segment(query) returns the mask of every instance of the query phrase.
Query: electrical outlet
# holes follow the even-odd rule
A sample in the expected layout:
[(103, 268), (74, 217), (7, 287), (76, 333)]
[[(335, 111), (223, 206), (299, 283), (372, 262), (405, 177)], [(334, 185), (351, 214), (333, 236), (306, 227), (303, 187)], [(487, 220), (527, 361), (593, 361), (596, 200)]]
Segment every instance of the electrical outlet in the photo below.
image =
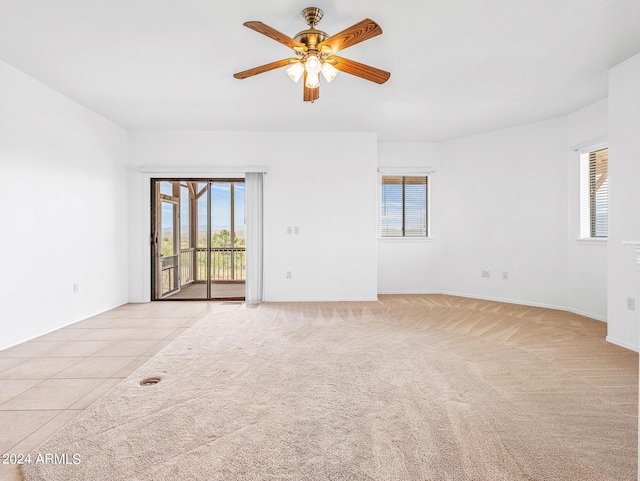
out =
[(286, 271), (286, 277), (287, 279), (291, 279), (292, 277), (292, 272), (290, 271)]
[(485, 278), (489, 278), (490, 276), (490, 271), (486, 270), (483, 270), (481, 275)]
[(291, 226), (287, 226), (286, 231), (286, 232), (288, 235), (292, 234), (292, 228)]
[(631, 297), (627, 297), (627, 309), (630, 310), (635, 310), (635, 298)]
[(509, 278), (509, 273), (507, 271), (503, 271), (502, 274), (502, 278), (506, 280)]
[(300, 232), (299, 226), (294, 226), (294, 234), (299, 236)]
[(78, 293), (79, 291), (79, 287), (78, 283), (74, 283), (73, 286), (73, 293)]

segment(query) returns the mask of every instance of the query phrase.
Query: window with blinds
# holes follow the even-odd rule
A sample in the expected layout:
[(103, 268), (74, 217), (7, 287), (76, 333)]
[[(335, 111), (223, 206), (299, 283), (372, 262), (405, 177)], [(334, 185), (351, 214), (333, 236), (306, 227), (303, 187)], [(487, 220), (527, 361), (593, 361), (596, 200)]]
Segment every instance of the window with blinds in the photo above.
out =
[(428, 237), (428, 176), (397, 176), (383, 175), (381, 181), (381, 237)]
[(580, 164), (580, 239), (606, 239), (608, 235), (608, 149), (605, 144), (582, 150)]
[(590, 237), (607, 237), (608, 233), (608, 148), (604, 148), (596, 151), (589, 152), (589, 203)]

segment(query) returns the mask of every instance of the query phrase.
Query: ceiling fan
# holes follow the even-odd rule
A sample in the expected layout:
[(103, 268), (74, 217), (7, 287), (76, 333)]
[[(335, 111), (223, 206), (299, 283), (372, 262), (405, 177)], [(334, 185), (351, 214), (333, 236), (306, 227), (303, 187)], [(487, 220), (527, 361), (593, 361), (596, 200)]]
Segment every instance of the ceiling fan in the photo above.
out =
[(302, 17), (310, 28), (298, 33), (292, 38), (259, 21), (246, 21), (243, 25), (287, 46), (295, 51), (296, 57), (284, 59), (234, 74), (236, 79), (243, 79), (288, 65), (287, 74), (294, 82), (298, 82), (300, 78), (304, 78), (303, 100), (313, 102), (319, 98), (319, 89), (320, 73), (324, 76), (327, 82), (331, 82), (340, 71), (380, 84), (386, 83), (391, 73), (335, 55), (339, 51), (374, 37), (382, 33), (380, 26), (372, 20), (367, 18), (330, 37), (324, 32), (315, 28), (323, 16), (322, 10), (313, 6), (302, 10)]

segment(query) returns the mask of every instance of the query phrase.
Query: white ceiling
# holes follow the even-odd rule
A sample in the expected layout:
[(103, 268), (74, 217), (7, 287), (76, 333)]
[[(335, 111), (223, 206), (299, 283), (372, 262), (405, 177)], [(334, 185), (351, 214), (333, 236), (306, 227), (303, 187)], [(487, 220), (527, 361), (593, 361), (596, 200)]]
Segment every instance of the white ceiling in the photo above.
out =
[[(640, 0), (374, 0), (353, 2), (278, 0), (255, 2), (239, 0), (0, 0), (0, 59), (128, 129), (254, 131), (373, 131), (381, 141), (435, 141), (456, 138), (567, 114), (607, 96), (608, 69), (640, 51)], [(342, 73), (331, 84), (321, 83), (321, 98), (313, 104), (302, 102), (302, 85), (291, 82), (282, 68), (244, 80), (233, 79), (232, 73), (292, 56), (290, 49), (241, 25), (244, 21), (259, 20), (290, 36), (307, 27), (299, 13), (306, 6), (319, 6), (325, 15), (318, 27), (331, 35), (367, 17), (379, 23), (385, 33), (341, 52), (342, 56), (392, 72), (388, 83), (379, 85)]]

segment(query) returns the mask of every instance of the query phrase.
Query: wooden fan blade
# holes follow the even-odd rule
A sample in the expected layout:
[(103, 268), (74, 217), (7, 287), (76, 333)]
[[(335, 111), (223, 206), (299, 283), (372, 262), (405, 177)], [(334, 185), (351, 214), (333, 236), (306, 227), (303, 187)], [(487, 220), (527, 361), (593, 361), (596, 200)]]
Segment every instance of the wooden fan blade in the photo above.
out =
[(368, 18), (330, 37), (322, 42), (318, 46), (319, 50), (326, 46), (330, 47), (332, 52), (334, 53), (381, 34), (383, 29), (374, 21)]
[(379, 84), (385, 83), (390, 77), (391, 73), (351, 60), (336, 56), (332, 56), (324, 60), (335, 67), (337, 69), (341, 71)]
[(299, 59), (295, 58), (288, 58), (257, 67), (234, 74), (233, 76), (238, 79), (242, 79), (246, 78), (262, 73), (279, 68), (286, 66), (299, 61)]
[(291, 48), (297, 47), (301, 47), (306, 49), (304, 44), (301, 43), (278, 31), (271, 27), (261, 22), (257, 21), (250, 21), (243, 24), (243, 25), (274, 40), (275, 40), (284, 45)]
[(307, 72), (305, 70), (304, 75), (303, 82), (304, 86), (303, 95), (303, 99), (306, 103), (308, 101), (312, 102), (318, 99), (319, 97), (319, 87), (312, 89), (308, 88), (306, 85)]

